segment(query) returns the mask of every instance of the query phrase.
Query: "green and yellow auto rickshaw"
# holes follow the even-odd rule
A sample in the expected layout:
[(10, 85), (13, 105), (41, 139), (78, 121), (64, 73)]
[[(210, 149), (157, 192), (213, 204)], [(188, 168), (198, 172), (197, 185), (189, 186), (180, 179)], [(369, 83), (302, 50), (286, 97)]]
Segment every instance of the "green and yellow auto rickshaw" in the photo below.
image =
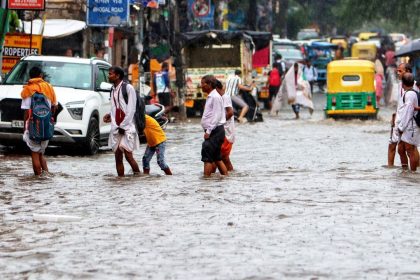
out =
[(356, 59), (343, 60), (333, 61), (328, 64), (327, 71), (327, 98), (325, 111), (326, 117), (334, 117), (332, 118), (345, 117), (376, 118), (378, 111), (376, 101), (374, 81), (375, 77), (375, 65), (371, 61)]

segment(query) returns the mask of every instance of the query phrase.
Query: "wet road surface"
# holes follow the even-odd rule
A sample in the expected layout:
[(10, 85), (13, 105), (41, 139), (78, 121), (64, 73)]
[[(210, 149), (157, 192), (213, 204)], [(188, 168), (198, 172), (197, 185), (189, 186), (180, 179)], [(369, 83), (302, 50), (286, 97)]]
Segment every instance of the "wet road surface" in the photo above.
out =
[[(278, 118), (266, 115), (263, 123), (239, 125), (231, 159), (237, 170), (225, 178), (217, 175), (210, 179), (203, 179), (200, 158), (202, 132), (197, 119), (185, 124), (173, 124), (168, 127), (167, 160), (175, 176), (164, 176), (153, 159), (150, 176), (116, 178), (113, 153), (106, 150), (95, 156), (85, 157), (55, 153), (47, 156), (52, 177), (33, 178), (29, 155), (4, 152), (0, 153), (0, 269), (3, 279), (81, 279), (387, 279), (420, 279), (420, 238), (420, 174), (402, 173), (400, 168), (386, 169), (389, 121), (392, 109), (381, 109), (379, 121), (337, 121), (324, 119), (322, 110), (324, 97), (318, 94), (315, 114), (310, 118), (308, 112), (302, 109), (302, 119), (294, 120), (290, 107), (283, 108)], [(80, 221), (71, 222), (33, 221), (33, 214), (68, 215), (80, 217)], [(140, 164), (143, 145), (135, 156)]]

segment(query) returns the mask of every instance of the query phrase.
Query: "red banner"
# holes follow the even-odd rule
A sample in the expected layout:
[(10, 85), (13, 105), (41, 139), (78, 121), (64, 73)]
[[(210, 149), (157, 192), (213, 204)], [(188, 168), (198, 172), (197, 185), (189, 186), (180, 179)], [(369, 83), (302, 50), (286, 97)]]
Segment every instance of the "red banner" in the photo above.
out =
[(9, 0), (8, 3), (8, 9), (17, 10), (44, 10), (45, 8), (45, 0)]
[(270, 66), (270, 47), (269, 47), (256, 51), (253, 55), (253, 67), (263, 67)]

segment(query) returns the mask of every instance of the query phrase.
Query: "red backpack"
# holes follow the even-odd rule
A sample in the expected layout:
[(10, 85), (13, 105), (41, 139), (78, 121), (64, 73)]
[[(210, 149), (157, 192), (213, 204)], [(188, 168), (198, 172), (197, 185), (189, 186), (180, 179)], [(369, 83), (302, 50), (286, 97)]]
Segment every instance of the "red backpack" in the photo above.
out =
[(269, 78), (269, 85), (272, 86), (280, 86), (281, 84), (281, 78), (279, 72), (277, 68), (273, 68), (270, 73)]

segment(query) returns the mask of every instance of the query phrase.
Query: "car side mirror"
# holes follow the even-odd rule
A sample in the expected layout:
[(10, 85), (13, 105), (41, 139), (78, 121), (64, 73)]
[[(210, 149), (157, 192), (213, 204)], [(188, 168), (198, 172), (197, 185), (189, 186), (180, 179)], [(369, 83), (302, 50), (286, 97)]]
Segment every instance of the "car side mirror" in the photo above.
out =
[(112, 86), (112, 84), (105, 82), (101, 82), (101, 84), (100, 84), (98, 89), (97, 89), (98, 91), (111, 92)]

